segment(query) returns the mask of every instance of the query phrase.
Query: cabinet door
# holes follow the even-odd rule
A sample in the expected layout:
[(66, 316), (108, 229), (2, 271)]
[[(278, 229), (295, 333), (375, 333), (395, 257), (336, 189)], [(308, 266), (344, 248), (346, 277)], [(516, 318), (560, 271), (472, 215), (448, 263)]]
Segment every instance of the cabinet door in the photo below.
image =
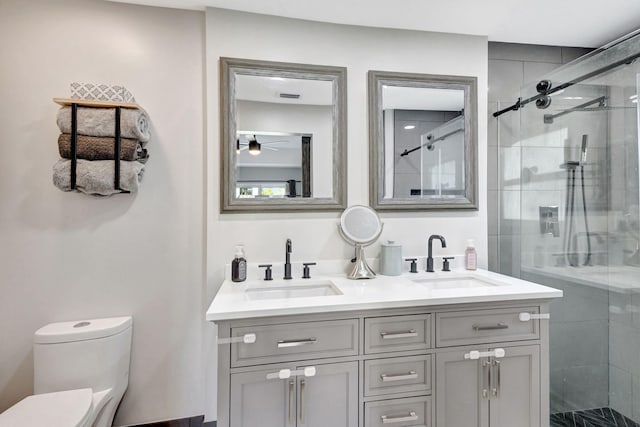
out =
[(494, 359), (492, 367), (492, 394), (490, 402), (490, 427), (540, 427), (540, 359), (540, 347), (536, 345), (531, 346), (511, 347), (505, 348), (506, 354), (504, 358)]
[[(488, 366), (483, 366), (487, 361), (485, 357), (478, 360), (466, 360), (463, 355), (469, 351), (458, 350), (436, 354), (436, 377), (435, 381), (436, 417), (436, 427), (488, 427), (488, 398), (483, 397), (483, 391), (487, 386)], [(486, 348), (478, 348), (477, 351), (486, 351)]]
[[(358, 425), (358, 362), (353, 362), (316, 365), (316, 375), (312, 377), (298, 377), (298, 398), (297, 427), (354, 427)], [(264, 424), (256, 424), (254, 426), (264, 427)]]
[(266, 379), (267, 374), (278, 370), (271, 369), (262, 371), (231, 374), (230, 417), (230, 427), (296, 427), (296, 390), (295, 377), (287, 379)]

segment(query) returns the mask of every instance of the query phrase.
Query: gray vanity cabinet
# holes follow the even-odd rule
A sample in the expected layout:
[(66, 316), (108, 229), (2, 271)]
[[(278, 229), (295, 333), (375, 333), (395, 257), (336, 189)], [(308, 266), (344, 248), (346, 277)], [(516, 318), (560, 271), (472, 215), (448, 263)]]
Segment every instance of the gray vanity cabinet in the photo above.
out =
[[(468, 360), (470, 349), (450, 351), (436, 354), (436, 426), (444, 427), (541, 427), (540, 407), (540, 345), (530, 346), (502, 347), (505, 351), (505, 357), (481, 357), (476, 360)], [(481, 352), (488, 352), (490, 348), (476, 348)]]
[(296, 392), (296, 379), (266, 379), (267, 374), (272, 373), (274, 368), (261, 371), (237, 373), (231, 374), (230, 413), (230, 424), (235, 427), (290, 427), (295, 426)]
[(436, 354), (436, 385), (435, 389), (436, 411), (436, 427), (488, 427), (488, 406), (481, 396), (481, 391), (483, 380), (482, 360), (465, 360), (463, 355), (469, 351), (463, 350), (456, 350)]
[(219, 348), (218, 361), (218, 427), (224, 427), (448, 427), (549, 427), (548, 420), (548, 322), (542, 313), (548, 313), (548, 301), (520, 301), (356, 311), (227, 320), (218, 323)]
[[(280, 365), (258, 371), (235, 373), (231, 374), (230, 425), (234, 427), (345, 427), (356, 426), (358, 422), (358, 362), (346, 362), (318, 365), (313, 365), (316, 370), (315, 375), (309, 377), (302, 375), (283, 379), (277, 378), (267, 379), (267, 375), (274, 374), (284, 367)], [(286, 367), (292, 371), (302, 370), (309, 365)]]
[(346, 427), (357, 426), (358, 422), (358, 362), (346, 362), (322, 365), (316, 365), (316, 375), (312, 377), (301, 377), (297, 378), (298, 392), (298, 402), (297, 427)]

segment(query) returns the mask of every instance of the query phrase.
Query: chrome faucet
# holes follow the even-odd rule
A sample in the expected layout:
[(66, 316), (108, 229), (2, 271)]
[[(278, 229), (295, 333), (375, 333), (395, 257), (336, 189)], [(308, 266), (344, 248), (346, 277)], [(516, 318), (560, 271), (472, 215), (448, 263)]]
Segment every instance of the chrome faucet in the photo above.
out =
[(431, 235), (428, 240), (428, 248), (427, 267), (426, 271), (429, 272), (434, 272), (433, 264), (432, 249), (432, 245), (433, 239), (437, 239), (440, 240), (442, 248), (446, 248), (446, 241), (443, 236), (439, 235)]
[(288, 280), (292, 279), (291, 272), (290, 254), (292, 253), (292, 244), (291, 239), (286, 239), (285, 254), (284, 275), (283, 279)]

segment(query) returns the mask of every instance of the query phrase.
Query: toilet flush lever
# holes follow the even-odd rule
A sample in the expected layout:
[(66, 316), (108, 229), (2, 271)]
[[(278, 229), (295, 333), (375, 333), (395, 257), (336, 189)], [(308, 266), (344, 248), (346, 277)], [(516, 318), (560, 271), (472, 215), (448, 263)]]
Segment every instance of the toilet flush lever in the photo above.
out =
[(550, 318), (550, 314), (548, 313), (538, 314), (534, 314), (526, 312), (524, 312), (519, 314), (519, 320), (522, 322), (526, 322), (532, 320), (549, 320)]
[(250, 333), (242, 336), (225, 338), (218, 338), (217, 341), (218, 345), (227, 344), (237, 343), (252, 344), (256, 342), (256, 333)]

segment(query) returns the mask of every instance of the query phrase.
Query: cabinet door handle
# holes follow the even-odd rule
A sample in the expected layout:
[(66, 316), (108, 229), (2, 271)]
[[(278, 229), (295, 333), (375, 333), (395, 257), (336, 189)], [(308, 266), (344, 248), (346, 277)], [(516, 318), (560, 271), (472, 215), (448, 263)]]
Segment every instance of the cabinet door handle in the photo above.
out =
[(522, 322), (526, 322), (532, 320), (546, 320), (550, 319), (550, 314), (548, 313), (536, 314), (525, 312), (519, 314), (519, 320)]
[(381, 419), (383, 424), (402, 423), (402, 422), (417, 421), (419, 418), (415, 411), (411, 411), (408, 415), (404, 416), (393, 416), (381, 415)]
[(227, 344), (238, 343), (251, 344), (255, 343), (257, 338), (255, 333), (249, 333), (242, 336), (225, 338), (217, 338), (218, 345)]
[(501, 385), (501, 362), (497, 360), (494, 360), (493, 363), (496, 369), (495, 377), (496, 379), (496, 386), (493, 390), (493, 396), (495, 397), (499, 397)]
[(395, 339), (404, 338), (417, 337), (418, 333), (414, 329), (410, 329), (409, 331), (404, 332), (390, 333), (384, 332), (380, 332), (382, 339)]
[(297, 347), (306, 345), (315, 344), (317, 343), (317, 338), (309, 338), (298, 340), (280, 340), (276, 343), (278, 348), (282, 348)]
[(501, 322), (500, 322), (496, 324), (486, 325), (474, 324), (472, 327), (474, 331), (496, 330), (508, 329), (509, 325), (505, 323)]
[(303, 424), (304, 422), (304, 416), (305, 398), (305, 394), (306, 382), (303, 378), (300, 383), (300, 400), (299, 415), (300, 423)]
[(289, 422), (290, 425), (294, 425), (295, 421), (295, 400), (294, 402), (295, 396), (294, 391), (295, 385), (295, 381), (290, 379), (289, 384), (289, 414), (288, 418)]
[(412, 379), (416, 379), (418, 378), (418, 374), (414, 370), (410, 371), (406, 374), (396, 374), (392, 375), (386, 374), (381, 374), (380, 376), (382, 381), (385, 382), (399, 381)]
[(489, 368), (490, 364), (487, 360), (483, 360), (482, 363), (482, 397), (484, 398), (488, 398), (489, 396), (489, 391), (490, 375)]

